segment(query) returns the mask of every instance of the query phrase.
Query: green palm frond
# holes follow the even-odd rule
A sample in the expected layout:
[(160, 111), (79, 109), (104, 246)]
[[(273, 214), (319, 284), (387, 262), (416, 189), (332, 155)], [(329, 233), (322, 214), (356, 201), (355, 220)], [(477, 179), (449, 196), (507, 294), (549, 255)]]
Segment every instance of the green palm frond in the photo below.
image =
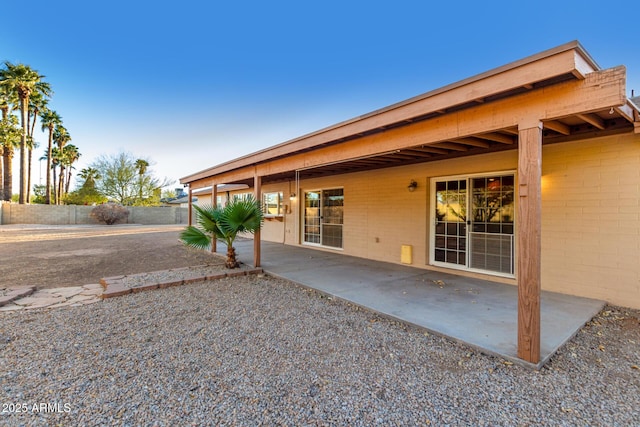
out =
[(245, 232), (253, 233), (260, 229), (263, 219), (263, 214), (259, 204), (253, 197), (242, 200), (235, 200), (229, 203), (223, 210), (219, 220), (220, 226), (225, 233), (234, 234)]
[(224, 241), (228, 248), (226, 267), (231, 268), (237, 268), (238, 264), (233, 246), (236, 237), (239, 232), (248, 232), (253, 233), (260, 229), (263, 219), (263, 214), (259, 204), (254, 198), (250, 197), (248, 199), (232, 201), (223, 208), (215, 208), (209, 205), (200, 206), (193, 205), (196, 215), (196, 226), (189, 226), (180, 234), (180, 239), (185, 245), (201, 249), (206, 249), (210, 247), (212, 238)]
[(220, 216), (222, 212), (222, 209), (213, 207), (209, 205), (197, 206), (199, 205), (193, 205), (193, 207), (196, 211), (196, 223), (203, 231), (213, 235), (217, 238), (224, 238), (224, 234), (220, 228), (219, 224)]
[(194, 226), (190, 226), (183, 230), (180, 235), (180, 239), (185, 245), (199, 249), (203, 249), (204, 250), (209, 248), (211, 244), (211, 234), (207, 234), (202, 230)]

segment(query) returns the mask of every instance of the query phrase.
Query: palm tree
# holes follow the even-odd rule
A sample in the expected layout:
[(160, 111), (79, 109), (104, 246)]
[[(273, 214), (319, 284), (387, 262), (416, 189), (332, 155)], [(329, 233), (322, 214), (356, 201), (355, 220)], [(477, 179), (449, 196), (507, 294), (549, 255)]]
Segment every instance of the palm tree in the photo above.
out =
[(143, 159), (137, 159), (135, 162), (135, 166), (138, 172), (138, 188), (139, 186), (138, 202), (141, 203), (143, 196), (143, 178), (150, 164), (147, 160)]
[[(58, 166), (60, 166), (60, 172), (59, 176), (58, 187), (55, 191), (56, 191), (56, 204), (60, 204), (64, 182), (64, 168), (65, 164), (64, 155), (64, 148), (67, 143), (72, 139), (66, 128), (60, 125), (61, 126), (57, 126), (54, 132), (53, 139), (57, 146), (57, 154)], [(52, 156), (52, 161), (54, 158)]]
[(27, 145), (28, 153), (28, 158), (27, 165), (28, 163), (27, 182), (27, 200), (30, 201), (32, 176), (32, 163), (33, 149), (37, 148), (38, 144), (34, 138), (34, 132), (39, 112), (47, 109), (47, 105), (48, 101), (41, 92), (32, 92), (32, 94), (30, 98), (27, 118), (28, 128), (28, 141)]
[(48, 97), (52, 92), (49, 84), (42, 81), (44, 77), (27, 65), (21, 64), (15, 65), (6, 60), (4, 64), (5, 68), (0, 70), (0, 85), (4, 86), (17, 95), (19, 102), (19, 108), (21, 115), (21, 120), (22, 132), (20, 146), (20, 184), (19, 203), (23, 204), (27, 202), (26, 198), (27, 176), (27, 153), (28, 121), (27, 119), (29, 100), (33, 92), (39, 92)]
[(17, 118), (12, 114), (10, 114), (11, 107), (16, 101), (14, 94), (10, 92), (8, 88), (0, 84), (0, 110), (1, 112), (0, 145), (2, 153), (2, 175), (0, 176), (1, 184), (0, 200), (10, 201), (12, 195), (13, 171), (13, 166), (14, 149), (19, 147), (21, 132), (18, 126)]
[(101, 176), (99, 170), (93, 167), (86, 167), (88, 168), (83, 168), (78, 175), (81, 178), (85, 180), (85, 182), (89, 182), (95, 185), (95, 181), (101, 178)]
[(233, 245), (238, 233), (245, 232), (254, 233), (260, 229), (264, 218), (262, 210), (258, 202), (252, 196), (242, 200), (238, 199), (232, 201), (224, 207), (198, 206), (193, 204), (196, 213), (198, 226), (189, 226), (180, 234), (180, 239), (185, 245), (201, 249), (206, 249), (210, 247), (213, 238), (223, 241), (227, 247), (226, 267), (231, 269), (239, 267), (234, 246)]
[(78, 151), (78, 147), (72, 144), (68, 144), (65, 149), (64, 154), (65, 167), (67, 171), (66, 182), (65, 184), (64, 195), (68, 194), (72, 175), (73, 164), (77, 162), (82, 154)]
[(27, 138), (28, 159), (27, 176), (27, 195), (26, 197), (27, 201), (30, 201), (31, 191), (31, 186), (32, 164), (32, 154), (34, 149), (38, 148), (38, 144), (30, 134)]
[(56, 172), (57, 168), (61, 161), (61, 156), (57, 147), (53, 147), (50, 158), (51, 169), (52, 179), (52, 190), (54, 198), (53, 204), (58, 204), (58, 193), (57, 191), (58, 187), (56, 181), (56, 176), (57, 176)]
[(51, 166), (54, 129), (58, 126), (62, 126), (62, 117), (52, 110), (46, 109), (42, 111), (40, 117), (41, 121), (42, 131), (48, 130), (49, 134), (47, 152), (46, 156), (47, 164), (46, 169), (47, 173), (46, 184), (46, 204), (51, 204)]
[(100, 172), (95, 168), (91, 167), (87, 167), (82, 169), (78, 174), (79, 177), (83, 179), (86, 184), (93, 186), (95, 186), (96, 180), (101, 179)]

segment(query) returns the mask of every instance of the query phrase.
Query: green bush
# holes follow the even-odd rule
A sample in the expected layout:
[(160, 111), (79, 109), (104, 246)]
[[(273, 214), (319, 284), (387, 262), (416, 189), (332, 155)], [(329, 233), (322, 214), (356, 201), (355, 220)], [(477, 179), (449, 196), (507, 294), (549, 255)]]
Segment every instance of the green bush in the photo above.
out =
[(106, 204), (98, 205), (91, 211), (90, 216), (100, 222), (104, 222), (105, 224), (110, 225), (114, 224), (118, 222), (124, 222), (128, 218), (129, 212), (124, 206), (113, 203), (108, 203)]

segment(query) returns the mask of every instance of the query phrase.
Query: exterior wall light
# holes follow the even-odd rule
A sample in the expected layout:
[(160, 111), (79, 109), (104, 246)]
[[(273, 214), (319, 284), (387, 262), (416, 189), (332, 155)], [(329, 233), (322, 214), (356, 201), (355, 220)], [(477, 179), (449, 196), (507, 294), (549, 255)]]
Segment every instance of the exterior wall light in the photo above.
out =
[(296, 194), (297, 193), (294, 192), (290, 193), (290, 199), (296, 199)]
[(410, 185), (409, 183), (408, 187), (407, 187), (409, 192), (414, 192), (418, 185), (416, 181), (415, 180), (411, 180)]

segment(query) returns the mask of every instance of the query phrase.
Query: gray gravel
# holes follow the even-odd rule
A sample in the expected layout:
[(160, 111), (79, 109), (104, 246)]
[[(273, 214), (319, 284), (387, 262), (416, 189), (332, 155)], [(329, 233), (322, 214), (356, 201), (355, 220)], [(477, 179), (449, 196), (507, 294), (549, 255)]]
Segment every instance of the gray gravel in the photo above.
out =
[[(558, 425), (621, 426), (640, 425), (639, 312), (609, 307), (574, 337), (540, 372), (527, 370), (411, 327), (407, 327), (339, 301), (332, 300), (285, 281), (264, 276), (246, 276), (133, 294), (89, 306), (51, 310), (0, 314), (0, 402), (4, 405), (26, 404), (27, 413), (1, 414), (0, 425), (160, 425), (355, 425)], [(33, 412), (33, 404), (57, 404), (61, 413)]]

